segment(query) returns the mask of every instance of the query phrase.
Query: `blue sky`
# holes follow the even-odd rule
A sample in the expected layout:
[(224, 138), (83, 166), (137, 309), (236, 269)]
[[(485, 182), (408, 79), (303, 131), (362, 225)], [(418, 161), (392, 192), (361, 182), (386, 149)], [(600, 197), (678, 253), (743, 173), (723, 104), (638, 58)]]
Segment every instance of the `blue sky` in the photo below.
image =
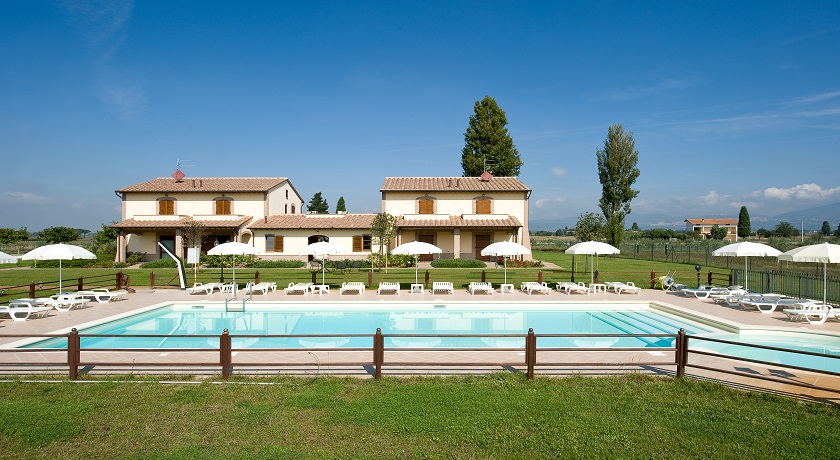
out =
[(691, 217), (736, 217), (742, 205), (752, 214), (768, 215), (840, 202), (840, 5), (836, 1), (688, 2), (359, 2), (73, 1), (0, 2), (0, 154), (4, 160), (0, 185), (0, 227), (40, 229), (53, 225), (92, 229), (119, 219), (120, 202), (113, 190), (172, 173), (179, 158), (188, 177), (288, 176), (306, 201), (320, 190), (332, 208), (342, 195), (350, 212), (379, 212), (379, 188), (386, 176), (458, 176), (465, 131), (475, 102), (490, 94), (507, 113), (509, 131), (524, 162), (520, 179), (533, 189), (530, 218), (574, 221), (581, 212), (596, 211), (600, 195), (595, 150), (603, 145), (609, 125), (619, 123), (633, 133), (640, 155), (633, 214), (666, 214), (679, 221)]

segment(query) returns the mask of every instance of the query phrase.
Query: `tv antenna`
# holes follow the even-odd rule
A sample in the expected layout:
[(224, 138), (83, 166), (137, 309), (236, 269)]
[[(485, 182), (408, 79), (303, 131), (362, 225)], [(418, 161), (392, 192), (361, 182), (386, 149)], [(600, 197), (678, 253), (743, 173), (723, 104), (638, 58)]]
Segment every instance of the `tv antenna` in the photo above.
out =
[(191, 160), (186, 160), (176, 159), (176, 168), (175, 172), (171, 176), (177, 181), (181, 181), (186, 175), (180, 169), (184, 166), (193, 166), (187, 163)]

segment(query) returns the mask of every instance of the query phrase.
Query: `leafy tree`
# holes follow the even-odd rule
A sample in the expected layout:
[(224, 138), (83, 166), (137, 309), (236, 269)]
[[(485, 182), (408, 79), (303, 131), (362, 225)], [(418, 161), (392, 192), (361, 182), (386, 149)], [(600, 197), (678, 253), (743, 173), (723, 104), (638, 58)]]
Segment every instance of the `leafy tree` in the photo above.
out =
[(792, 237), (799, 236), (800, 232), (787, 221), (783, 221), (778, 224), (772, 232), (774, 236), (781, 237)]
[(726, 238), (728, 232), (726, 228), (718, 225), (713, 225), (710, 231), (710, 239), (722, 240)]
[(635, 222), (633, 222), (633, 223), (630, 230), (633, 231), (639, 231), (641, 230), (637, 223)]
[(835, 238), (836, 237), (840, 237), (840, 224), (838, 224), (838, 226), (834, 233)]
[[(117, 240), (118, 236), (118, 231), (110, 225), (102, 224), (101, 226), (101, 230), (94, 234), (94, 241), (97, 246), (101, 246), (106, 245)], [(113, 225), (116, 222), (112, 222)]]
[(575, 235), (579, 241), (583, 241), (598, 240), (602, 238), (604, 229), (606, 223), (602, 215), (591, 212), (581, 213), (576, 223)]
[(346, 208), (345, 201), (343, 197), (344, 196), (340, 196), (337, 202), (336, 207), (336, 213), (342, 212), (346, 212)]
[(317, 191), (314, 195), (307, 206), (308, 211), (313, 212), (313, 211), (318, 214), (329, 214), (329, 206), (326, 200), (322, 198), (322, 193)]
[(743, 238), (749, 237), (751, 232), (751, 228), (750, 217), (746, 206), (742, 206), (740, 209), (737, 229), (737, 233), (738, 237)]
[(596, 151), (599, 179), (602, 186), (602, 195), (599, 204), (606, 221), (604, 232), (607, 242), (617, 247), (621, 243), (624, 233), (624, 218), (631, 212), (630, 203), (632, 199), (638, 195), (639, 191), (633, 190), (632, 186), (640, 174), (637, 164), (639, 152), (635, 148), (635, 143), (632, 133), (624, 131), (622, 125), (618, 124), (609, 127), (607, 138), (604, 143), (604, 148)]
[(762, 228), (759, 228), (756, 232), (757, 236), (761, 238), (768, 238), (772, 236), (773, 236), (773, 232), (770, 230)]
[(664, 239), (668, 240), (673, 239), (678, 239), (682, 240), (686, 239), (687, 235), (682, 233), (677, 232), (671, 229), (655, 228), (653, 229), (646, 230), (641, 233), (643, 238), (654, 239)]
[(480, 176), (485, 170), (496, 176), (518, 176), (523, 163), (515, 147), (506, 127), (507, 121), (505, 113), (497, 104), (493, 98), (486, 96), (483, 100), (475, 102), (474, 115), (470, 116), (469, 125), (465, 133), (465, 145), (462, 151), (462, 162), (463, 176), (468, 177)]
[(75, 229), (67, 227), (50, 227), (38, 233), (38, 238), (49, 244), (68, 243), (78, 239), (79, 235)]
[(9, 244), (29, 239), (29, 232), (25, 227), (17, 230), (10, 228), (0, 228), (0, 243)]
[(827, 236), (831, 235), (832, 232), (831, 227), (828, 221), (824, 221), (822, 225), (821, 232), (822, 235)]
[(378, 260), (384, 260), (387, 268), (387, 255), (391, 241), (396, 234), (396, 217), (384, 212), (375, 217), (372, 223), (371, 232), (371, 243), (379, 245), (380, 256)]
[(201, 222), (193, 220), (190, 220), (181, 227), (182, 233), (184, 240), (184, 245), (187, 247), (197, 247), (200, 249), (206, 237), (206, 226)]

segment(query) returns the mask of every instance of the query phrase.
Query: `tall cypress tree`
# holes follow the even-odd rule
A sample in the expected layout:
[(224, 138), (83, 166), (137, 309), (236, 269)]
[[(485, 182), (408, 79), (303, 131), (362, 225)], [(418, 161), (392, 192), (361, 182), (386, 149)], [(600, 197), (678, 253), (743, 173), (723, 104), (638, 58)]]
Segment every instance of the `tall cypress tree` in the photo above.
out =
[(505, 112), (501, 109), (493, 98), (487, 96), (474, 104), (474, 115), (470, 116), (469, 125), (465, 133), (465, 145), (462, 151), (462, 163), (463, 177), (478, 177), (486, 170), (495, 176), (518, 176), (523, 163), (515, 147), (506, 127), (507, 123)]
[(740, 210), (737, 230), (737, 234), (739, 238), (744, 238), (748, 237), (751, 233), (751, 226), (749, 214), (745, 205), (740, 208)]
[(343, 196), (340, 196), (337, 202), (336, 207), (336, 213), (341, 212), (346, 212), (346, 205)]

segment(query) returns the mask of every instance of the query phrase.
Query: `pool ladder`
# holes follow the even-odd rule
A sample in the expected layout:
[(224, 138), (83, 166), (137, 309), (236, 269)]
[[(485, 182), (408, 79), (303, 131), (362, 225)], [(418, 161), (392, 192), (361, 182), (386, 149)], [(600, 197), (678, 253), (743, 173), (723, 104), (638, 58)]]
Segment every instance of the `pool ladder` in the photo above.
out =
[(237, 300), (236, 292), (237, 294), (237, 286), (234, 284), (232, 284), (232, 297), (226, 295), (225, 302), (225, 311), (228, 312), (234, 311), (235, 312), (245, 312), (245, 304), (246, 300), (253, 300), (253, 294), (252, 283), (249, 281), (246, 285), (241, 304), (241, 308), (238, 304), (231, 305), (230, 300)]

